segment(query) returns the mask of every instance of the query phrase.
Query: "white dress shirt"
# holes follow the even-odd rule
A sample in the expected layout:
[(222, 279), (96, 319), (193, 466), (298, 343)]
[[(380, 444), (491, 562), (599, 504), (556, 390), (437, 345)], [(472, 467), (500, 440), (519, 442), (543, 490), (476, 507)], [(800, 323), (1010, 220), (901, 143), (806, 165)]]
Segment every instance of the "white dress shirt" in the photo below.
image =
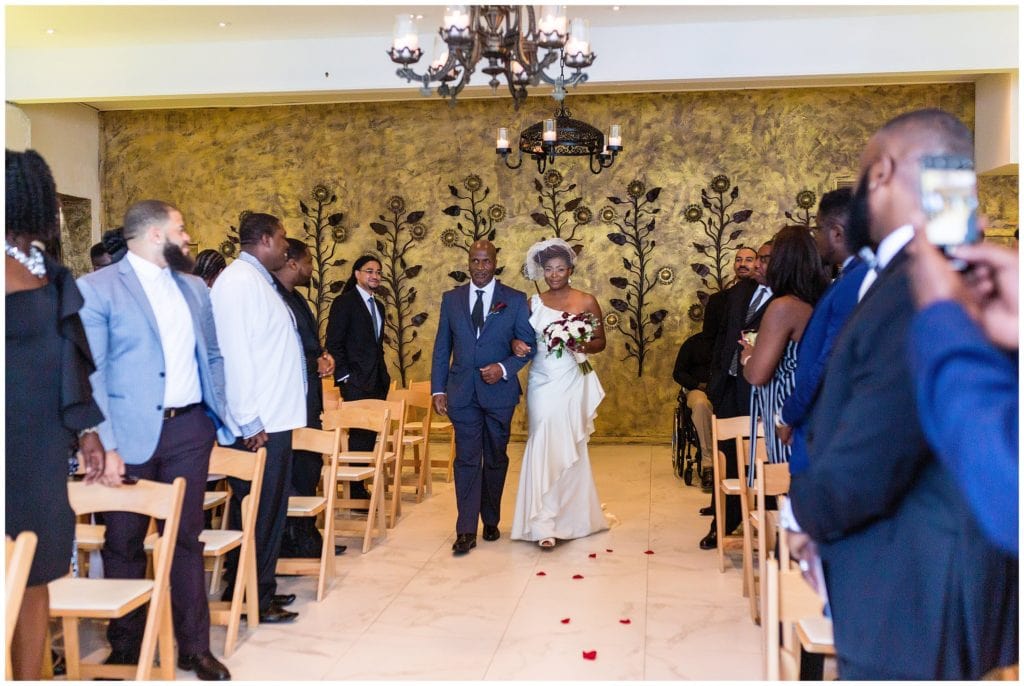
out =
[(491, 308), (496, 283), (496, 279), (492, 278), (489, 283), (481, 287), (476, 286), (471, 281), (469, 291), (469, 299), (468, 306), (471, 314), (477, 298), (477, 290), (483, 290), (483, 294), (482, 298), (483, 304), (483, 315), (485, 323)]
[(161, 268), (152, 262), (129, 251), (126, 256), (141, 285), (157, 323), (159, 337), (164, 357), (165, 383), (163, 404), (164, 408), (178, 408), (203, 401), (196, 357), (196, 339), (191, 312), (183, 294), (174, 280), (169, 267)]
[(288, 431), (306, 425), (305, 362), (290, 309), (259, 267), (251, 263), (257, 261), (245, 252), (218, 276), (210, 293), (218, 339), (224, 360), (226, 394), (231, 421), (229, 425), (236, 436), (247, 438), (264, 430), (269, 433)]
[(881, 241), (876, 251), (876, 263), (874, 268), (868, 270), (858, 292), (858, 302), (862, 299), (879, 274), (904, 247), (913, 239), (914, 231), (912, 225), (908, 224), (900, 227), (892, 232)]
[(773, 294), (771, 288), (763, 284), (759, 284), (753, 295), (748, 303), (748, 309), (751, 302), (752, 303), (758, 298), (759, 294), (763, 293), (759, 304), (758, 311), (762, 308), (767, 300), (771, 298)]

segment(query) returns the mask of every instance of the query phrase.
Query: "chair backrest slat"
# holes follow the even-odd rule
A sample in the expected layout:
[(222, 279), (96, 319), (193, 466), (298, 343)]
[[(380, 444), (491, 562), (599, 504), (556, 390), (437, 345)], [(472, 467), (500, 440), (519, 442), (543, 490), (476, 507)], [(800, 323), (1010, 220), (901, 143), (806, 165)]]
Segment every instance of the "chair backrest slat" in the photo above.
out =
[(116, 511), (131, 512), (165, 520), (174, 509), (172, 494), (174, 490), (174, 485), (139, 479), (138, 483), (111, 488), (102, 485), (73, 481), (68, 483), (68, 495), (71, 506), (76, 515), (92, 514), (97, 512)]
[(325, 430), (303, 427), (292, 431), (292, 450), (299, 450), (326, 455), (332, 454), (338, 441), (338, 436), (341, 430), (337, 428)]

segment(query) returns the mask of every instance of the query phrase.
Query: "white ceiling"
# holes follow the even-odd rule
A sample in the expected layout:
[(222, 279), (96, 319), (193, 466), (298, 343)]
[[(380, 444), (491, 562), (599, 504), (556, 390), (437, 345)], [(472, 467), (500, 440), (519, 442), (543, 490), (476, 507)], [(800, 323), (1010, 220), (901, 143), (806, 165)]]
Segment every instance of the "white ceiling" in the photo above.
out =
[[(395, 15), (401, 13), (422, 15), (421, 32), (432, 32), (431, 26), (440, 24), (443, 6), (276, 5), (106, 5), (48, 5), (6, 7), (6, 48), (65, 48), (108, 47), (159, 44), (283, 40), (362, 36), (390, 36)], [(679, 5), (648, 6), (623, 4), (618, 12), (609, 6), (573, 5), (567, 14), (588, 18), (593, 27), (629, 26), (827, 18), (870, 17), (957, 11), (979, 12), (980, 6), (945, 6), (939, 7), (867, 5), (855, 6)], [(219, 22), (229, 23), (222, 29)]]

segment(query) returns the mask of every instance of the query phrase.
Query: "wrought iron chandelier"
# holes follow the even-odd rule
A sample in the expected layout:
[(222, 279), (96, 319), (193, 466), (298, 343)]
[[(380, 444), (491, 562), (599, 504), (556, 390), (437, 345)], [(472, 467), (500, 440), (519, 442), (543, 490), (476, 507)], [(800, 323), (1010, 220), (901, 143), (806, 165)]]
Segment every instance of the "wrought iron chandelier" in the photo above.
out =
[(496, 152), (510, 169), (518, 169), (522, 164), (524, 153), (536, 161), (539, 173), (543, 174), (549, 164), (553, 164), (556, 156), (589, 156), (590, 171), (595, 174), (611, 166), (622, 149), (621, 128), (619, 124), (611, 124), (606, 144), (604, 133), (588, 123), (572, 118), (563, 101), (553, 119), (546, 119), (527, 128), (521, 133), (519, 143), (520, 154), (515, 164), (509, 161), (511, 150), (507, 128), (498, 128), (496, 144)]
[[(422, 83), (420, 92), (427, 97), (431, 92), (431, 83), (438, 82), (438, 94), (454, 106), (458, 95), (468, 83), (479, 61), (486, 60), (480, 70), (491, 77), (489, 83), (495, 94), (500, 84), (498, 77), (503, 75), (517, 109), (527, 95), (527, 86), (537, 86), (542, 81), (554, 86), (553, 96), (558, 102), (564, 99), (567, 87), (587, 81), (588, 75), (582, 71), (593, 63), (596, 56), (590, 49), (589, 24), (585, 19), (575, 18), (567, 25), (564, 9), (561, 5), (542, 7), (540, 21), (536, 21), (533, 6), (457, 6), (446, 7), (443, 23), (435, 40), (433, 61), (422, 75), (409, 68), (422, 57), (415, 17), (404, 14), (397, 16), (392, 47), (387, 51), (392, 61), (403, 66), (395, 72), (401, 78)], [(547, 74), (546, 69), (557, 63), (562, 71), (556, 78)], [(575, 70), (566, 78), (563, 65)]]

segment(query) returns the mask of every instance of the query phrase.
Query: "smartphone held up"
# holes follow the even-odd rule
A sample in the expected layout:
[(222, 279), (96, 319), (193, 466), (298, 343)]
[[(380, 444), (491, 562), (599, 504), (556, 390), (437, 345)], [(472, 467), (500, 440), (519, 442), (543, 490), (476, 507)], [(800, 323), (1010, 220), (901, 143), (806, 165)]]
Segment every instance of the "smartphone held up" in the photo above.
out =
[(930, 243), (943, 248), (977, 242), (980, 238), (977, 216), (978, 201), (976, 176), (972, 160), (966, 157), (949, 155), (925, 156), (921, 161), (920, 187), (922, 207), (927, 218), (925, 232)]

